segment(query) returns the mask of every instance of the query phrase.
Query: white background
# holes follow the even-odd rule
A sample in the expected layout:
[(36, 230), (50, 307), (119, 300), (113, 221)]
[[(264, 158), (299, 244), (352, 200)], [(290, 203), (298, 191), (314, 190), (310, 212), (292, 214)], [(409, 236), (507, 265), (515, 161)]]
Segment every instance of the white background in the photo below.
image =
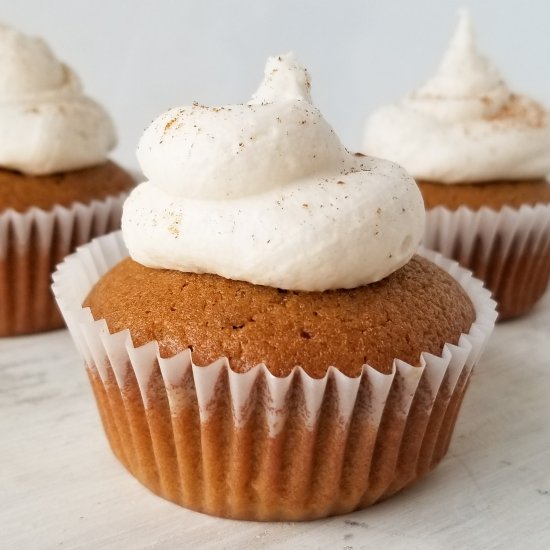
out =
[[(94, 550), (101, 549), (171, 550), (175, 548), (287, 548), (437, 550), (550, 549), (550, 341), (550, 294), (529, 317), (498, 326), (471, 383), (448, 456), (435, 473), (414, 488), (368, 510), (345, 516), (302, 524), (265, 524), (228, 521), (188, 512), (150, 494), (122, 469), (107, 448), (84, 373), (66, 330), (0, 342), (0, 435), (0, 544), (1, 548)], [(359, 147), (364, 116), (376, 106), (398, 99), (430, 76), (444, 51), (463, 0), (264, 1), (72, 0), (0, 0), (0, 20), (47, 39), (58, 56), (78, 71), (89, 94), (107, 107), (117, 123), (120, 144), (114, 156), (128, 166), (135, 166), (134, 149), (142, 131), (152, 118), (169, 107), (198, 101), (214, 104), (245, 101), (260, 81), (266, 56), (293, 49), (312, 72), (314, 99), (349, 148)], [(514, 89), (527, 92), (550, 105), (550, 0), (522, 1), (485, 0), (469, 4), (483, 50), (490, 55)]]
[(472, 13), (481, 48), (495, 63), (511, 86), (550, 104), (550, 0), (481, 0), (467, 4), (462, 0), (270, 0), (111, 0), (0, 0), (0, 20), (29, 33), (43, 36), (61, 59), (73, 67), (81, 77), (88, 93), (107, 107), (116, 122), (120, 143), (113, 156), (129, 167), (136, 167), (134, 152), (141, 133), (153, 118), (168, 108), (197, 101), (208, 104), (244, 103), (261, 80), (266, 56), (293, 50), (312, 73), (314, 99), (348, 148), (355, 149), (360, 146), (362, 125), (366, 114), (377, 106), (396, 100), (419, 85), (433, 73), (445, 49), (456, 22), (457, 9), (466, 5)]

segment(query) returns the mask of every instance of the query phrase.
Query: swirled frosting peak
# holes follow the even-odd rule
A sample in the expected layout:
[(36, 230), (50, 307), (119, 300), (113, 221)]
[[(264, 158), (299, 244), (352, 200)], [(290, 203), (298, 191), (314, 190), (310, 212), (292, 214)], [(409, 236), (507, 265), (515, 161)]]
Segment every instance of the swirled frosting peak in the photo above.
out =
[(541, 105), (526, 97), (511, 92), (491, 62), (478, 51), (470, 17), (466, 11), (461, 11), (455, 33), (436, 73), (425, 85), (407, 96), (400, 104), (379, 109), (367, 120), (364, 141), (364, 151), (389, 158), (401, 164), (416, 178), (448, 183), (464, 183), (506, 179), (541, 178), (550, 172), (550, 117)]
[(70, 68), (57, 60), (45, 42), (41, 39), (27, 36), (5, 25), (0, 25), (0, 127), (0, 167), (17, 170), (27, 174), (40, 175), (82, 168), (103, 162), (115, 143), (115, 134), (111, 120), (103, 108), (83, 94), (80, 82)]
[(449, 47), (435, 75), (422, 87), (406, 100), (416, 107), (435, 114), (443, 120), (456, 121), (492, 116), (502, 109), (510, 97), (511, 93), (502, 80), (497, 70), (486, 57), (478, 51), (471, 19), (466, 11), (462, 10), (459, 15), (459, 22)]
[(264, 79), (257, 90), (252, 97), (248, 104), (264, 104), (271, 103), (285, 99), (292, 100), (296, 100), (301, 99), (311, 103), (312, 99), (310, 93), (311, 83), (308, 71), (298, 63), (293, 54), (293, 53), (282, 56), (268, 58), (264, 73)]
[(148, 180), (137, 187), (125, 203), (122, 222), (124, 238), (133, 259), (147, 266), (200, 273), (212, 273), (228, 278), (287, 289), (313, 291), (354, 287), (380, 280), (406, 263), (415, 251), (422, 235), (424, 220), (423, 202), (416, 184), (399, 166), (384, 160), (352, 155), (343, 146), (328, 123), (311, 103), (308, 74), (290, 54), (269, 59), (262, 84), (248, 104), (211, 107), (198, 104), (172, 109), (158, 117), (144, 133), (137, 152), (142, 169)]

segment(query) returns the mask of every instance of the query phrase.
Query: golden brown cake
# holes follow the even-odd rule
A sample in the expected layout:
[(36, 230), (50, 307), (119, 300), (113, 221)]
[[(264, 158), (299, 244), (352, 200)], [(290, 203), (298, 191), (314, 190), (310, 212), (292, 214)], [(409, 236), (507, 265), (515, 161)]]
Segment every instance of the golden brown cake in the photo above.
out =
[[(499, 321), (519, 317), (529, 312), (546, 291), (550, 277), (550, 183), (544, 180), (476, 183), (451, 186), (433, 182), (418, 181), (428, 212), (428, 230), (426, 236), (426, 245), (443, 252), (471, 270), (475, 276), (485, 281), (498, 303)], [(453, 214), (463, 221), (453, 223), (456, 236), (437, 229), (449, 226), (448, 216)], [(483, 224), (484, 229), (472, 240), (471, 229)], [(492, 235), (483, 235), (492, 229)]]
[(99, 201), (129, 192), (135, 184), (134, 179), (123, 169), (112, 161), (106, 161), (105, 163), (84, 169), (39, 176), (26, 175), (16, 171), (0, 169), (0, 213), (10, 209), (22, 213), (34, 207), (47, 211), (57, 206), (70, 207), (76, 203), (89, 204), (93, 201)]
[[(471, 301), (457, 282), (445, 271), (417, 255), (407, 265), (380, 282), (355, 289), (320, 292), (294, 292), (225, 279), (218, 276), (147, 268), (127, 258), (101, 277), (84, 302), (96, 319), (105, 319), (111, 332), (129, 329), (135, 347), (157, 341), (162, 357), (172, 357), (189, 348), (195, 364), (206, 366), (225, 356), (233, 371), (244, 373), (263, 362), (276, 377), (288, 377), (299, 364), (310, 377), (323, 378), (331, 365), (350, 378), (360, 376), (365, 362), (386, 375), (392, 372), (395, 357), (418, 368), (423, 351), (439, 356), (446, 343), (457, 344), (461, 334), (468, 332), (476, 317)], [(419, 463), (415, 472), (403, 464), (398, 477), (386, 454), (403, 434), (404, 427), (399, 418), (389, 412), (377, 434), (386, 443), (377, 447), (368, 483), (360, 471), (373, 443), (365, 434), (359, 414), (350, 424), (351, 433), (338, 429), (338, 397), (333, 383), (327, 389), (316, 437), (300, 424), (301, 398), (288, 400), (288, 424), (279, 437), (270, 438), (261, 402), (255, 404), (248, 424), (236, 430), (231, 423), (230, 395), (222, 385), (214, 419), (200, 428), (194, 399), (175, 416), (171, 415), (158, 369), (148, 385), (147, 401), (155, 406), (143, 417), (140, 390), (133, 380), (126, 383), (123, 400), (115, 380), (102, 381), (96, 370), (89, 373), (110, 445), (127, 468), (148, 487), (160, 495), (195, 510), (234, 518), (270, 520), (301, 520), (350, 511), (386, 497), (422, 476), (442, 457), (449, 434), (435, 418), (427, 429), (423, 395), (410, 415), (406, 441), (412, 459), (423, 441), (432, 453), (429, 463)], [(460, 399), (456, 396), (446, 423), (453, 426)], [(315, 462), (303, 461), (305, 450), (315, 445)], [(235, 458), (220, 459), (230, 452), (225, 445), (239, 448)], [(307, 479), (324, 479), (307, 490)], [(153, 425), (155, 443), (150, 448), (149, 431)], [(341, 496), (327, 498), (337, 486)], [(175, 447), (180, 469), (171, 456)], [(260, 378), (256, 390), (261, 393), (264, 382)], [(255, 482), (249, 484), (251, 468)], [(185, 383), (178, 392), (188, 392)]]
[(473, 210), (478, 210), (484, 207), (497, 211), (506, 206), (517, 209), (523, 206), (534, 206), (538, 204), (550, 205), (550, 183), (543, 179), (536, 180), (514, 181), (478, 182), (451, 186), (438, 182), (433, 182), (422, 180), (416, 180), (422, 193), (426, 209), (430, 209), (441, 206), (453, 211), (463, 206), (467, 207)]
[[(127, 469), (150, 490), (187, 508), (224, 517), (270, 521), (306, 520), (354, 511), (386, 498), (428, 474), (445, 456), (471, 371), (463, 362), (474, 356), (490, 330), (482, 320), (494, 321), (479, 294), (475, 306), (455, 279), (428, 260), (417, 256), (384, 281), (356, 289), (313, 293), (285, 291), (217, 277), (146, 268), (127, 258), (102, 275), (84, 301), (97, 320), (104, 319), (113, 335), (107, 347), (112, 357), (106, 365), (90, 365), (88, 373), (111, 449)], [(357, 390), (350, 393), (351, 417), (342, 421), (342, 380), (326, 369), (333, 364)], [(460, 353), (451, 360), (454, 369), (441, 368), (447, 361), (424, 365), (425, 352), (441, 358), (444, 344), (456, 344)], [(395, 356), (426, 375), (418, 382), (418, 376), (406, 370), (393, 374)], [(286, 388), (284, 398), (256, 365), (262, 358), (278, 384)], [(363, 369), (364, 357), (392, 384), (387, 387)], [(194, 363), (214, 380), (207, 382), (187, 365), (186, 350), (191, 350)], [(116, 330), (128, 331), (136, 348), (129, 356)], [(309, 419), (308, 401), (323, 394), (315, 422)], [(150, 342), (158, 343), (160, 355), (171, 362), (163, 367), (150, 349)], [(470, 330), (486, 334), (466, 346), (460, 345)], [(230, 368), (216, 372), (214, 365), (219, 356), (227, 357)], [(248, 372), (254, 375), (252, 388), (236, 378)], [(302, 364), (306, 379), (293, 365)], [(273, 430), (273, 415), (281, 427)], [(117, 248), (106, 240), (105, 249)], [(236, 397), (244, 391), (244, 402)], [(212, 396), (203, 404), (205, 393)]]
[[(110, 161), (95, 167), (47, 176), (29, 176), (12, 171), (0, 170), (0, 216), (10, 220), (12, 227), (0, 236), (4, 254), (0, 254), (0, 336), (12, 336), (55, 329), (63, 327), (63, 320), (50, 291), (51, 275), (57, 264), (68, 254), (94, 237), (116, 229), (120, 226), (120, 213), (121, 199), (136, 183), (126, 171)], [(36, 221), (30, 209), (47, 219), (46, 225), (48, 233), (41, 234), (43, 223)], [(52, 209), (64, 206), (66, 220), (59, 220)], [(23, 244), (18, 237), (16, 228), (25, 228), (26, 238)], [(69, 212), (79, 204), (79, 215)]]
[(234, 371), (244, 372), (263, 362), (275, 376), (286, 377), (299, 364), (311, 377), (322, 378), (330, 364), (349, 376), (358, 376), (365, 362), (384, 373), (390, 373), (395, 357), (418, 367), (422, 351), (439, 355), (445, 343), (457, 344), (459, 335), (468, 331), (475, 318), (471, 302), (457, 282), (444, 271), (425, 259), (415, 255), (405, 266), (379, 282), (352, 289), (317, 292), (290, 291), (227, 279), (211, 274), (198, 274), (148, 268), (130, 259), (122, 261), (104, 276), (92, 290), (83, 305), (89, 307), (95, 319), (105, 319), (111, 333), (129, 328), (135, 347), (156, 340), (162, 357), (169, 357), (189, 348), (197, 365), (206, 365), (226, 356)]

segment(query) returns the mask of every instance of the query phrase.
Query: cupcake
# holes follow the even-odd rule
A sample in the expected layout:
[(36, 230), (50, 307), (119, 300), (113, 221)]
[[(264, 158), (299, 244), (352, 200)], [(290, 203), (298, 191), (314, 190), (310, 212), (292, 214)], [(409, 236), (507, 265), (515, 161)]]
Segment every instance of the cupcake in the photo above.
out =
[(499, 319), (507, 319), (527, 313), (543, 294), (550, 278), (550, 185), (546, 178), (550, 171), (550, 115), (540, 104), (524, 96), (511, 92), (490, 62), (477, 51), (469, 15), (462, 11), (456, 32), (437, 72), (422, 88), (406, 97), (400, 104), (379, 109), (366, 122), (363, 152), (390, 159), (402, 165), (417, 180), (428, 211), (424, 244), (458, 261), (484, 280), (498, 302)]
[(18, 335), (60, 328), (64, 324), (49, 288), (52, 271), (57, 263), (80, 244), (119, 227), (122, 202), (134, 181), (123, 169), (106, 158), (115, 143), (115, 134), (111, 120), (103, 108), (83, 94), (79, 80), (69, 67), (58, 61), (43, 40), (26, 36), (0, 24), (0, 122), (2, 129), (0, 140), (0, 336)]
[(359, 158), (348, 152), (311, 101), (309, 75), (290, 54), (268, 59), (263, 82), (248, 104), (212, 107), (196, 104), (167, 111), (153, 122), (140, 141), (137, 155), (148, 181), (138, 185), (124, 204), (122, 231), (96, 240), (64, 261), (54, 276), (54, 291), (76, 345), (83, 356), (111, 449), (129, 472), (156, 494), (191, 509), (218, 516), (252, 520), (305, 520), (349, 512), (369, 505), (406, 487), (433, 469), (446, 452), (470, 373), (494, 324), (494, 305), (483, 285), (455, 263), (429, 252), (416, 253), (424, 228), (424, 206), (415, 181), (394, 163), (370, 157)]

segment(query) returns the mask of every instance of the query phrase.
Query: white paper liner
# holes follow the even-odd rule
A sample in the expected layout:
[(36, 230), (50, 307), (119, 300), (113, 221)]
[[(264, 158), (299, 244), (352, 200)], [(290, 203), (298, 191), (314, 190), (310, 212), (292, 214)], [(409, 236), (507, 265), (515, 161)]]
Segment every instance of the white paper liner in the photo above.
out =
[(58, 262), (78, 246), (90, 241), (94, 237), (119, 229), (122, 207), (126, 193), (100, 200), (95, 200), (87, 204), (75, 203), (69, 207), (56, 205), (50, 211), (34, 207), (23, 213), (10, 209), (0, 213), (0, 296), (0, 336), (12, 335), (62, 327), (62, 321), (50, 291), (51, 273)]
[(550, 277), (550, 204), (538, 204), (534, 206), (524, 205), (518, 209), (505, 206), (498, 211), (485, 207), (475, 211), (464, 205), (453, 211), (441, 205), (427, 211), (426, 227), (423, 245), (457, 261), (462, 265), (473, 271), (475, 276), (485, 281), (499, 305), (500, 318), (512, 317), (527, 312), (543, 294)]
[[(146, 407), (149, 379), (154, 368), (158, 362), (169, 396), (171, 387), (177, 386), (191, 368), (200, 406), (201, 419), (208, 420), (210, 402), (221, 371), (227, 371), (232, 394), (235, 424), (241, 424), (241, 416), (255, 381), (261, 372), (267, 380), (274, 412), (278, 410), (288, 390), (292, 377), (301, 376), (307, 408), (307, 420), (312, 426), (316, 417), (328, 378), (334, 378), (340, 397), (342, 421), (348, 422), (355, 400), (356, 393), (362, 377), (368, 377), (378, 396), (387, 394), (393, 378), (397, 376), (402, 379), (404, 400), (401, 413), (406, 416), (419, 381), (424, 376), (435, 393), (446, 371), (454, 385), (463, 368), (471, 369), (476, 361), (492, 328), (495, 319), (494, 302), (489, 299), (489, 292), (467, 271), (459, 267), (456, 263), (428, 250), (421, 250), (421, 254), (445, 269), (464, 287), (476, 309), (476, 319), (469, 333), (461, 336), (458, 346), (446, 344), (440, 358), (427, 353), (422, 354), (419, 368), (396, 359), (391, 375), (384, 375), (368, 365), (364, 366), (362, 374), (355, 378), (348, 377), (333, 367), (329, 368), (325, 377), (318, 379), (310, 377), (298, 366), (287, 378), (277, 378), (261, 363), (246, 373), (237, 373), (230, 369), (225, 357), (206, 367), (194, 366), (188, 350), (169, 358), (161, 358), (156, 341), (137, 348), (133, 346), (129, 330), (110, 335), (105, 320), (94, 321), (89, 308), (79, 307), (96, 281), (107, 271), (127, 255), (120, 231), (97, 239), (66, 259), (54, 274), (54, 293), (77, 348), (89, 368), (97, 368), (103, 380), (107, 379), (109, 366), (113, 369), (119, 386), (123, 387), (129, 364), (134, 369)], [(275, 433), (279, 424), (276, 412), (270, 414), (270, 430)], [(375, 416), (384, 407), (384, 400), (380, 399), (375, 408)]]
[[(186, 402), (197, 400), (201, 425), (207, 426), (217, 407), (217, 392), (224, 383), (229, 389), (233, 427), (238, 430), (246, 425), (252, 409), (260, 398), (269, 439), (274, 442), (285, 425), (289, 395), (297, 385), (304, 405), (303, 422), (306, 429), (314, 433), (328, 394), (336, 392), (338, 426), (346, 433), (353, 422), (372, 427), (375, 436), (384, 422), (395, 426), (396, 445), (376, 445), (371, 459), (392, 467), (393, 482), (388, 486), (387, 478), (371, 472), (370, 493), (352, 507), (362, 507), (391, 494), (416, 477), (430, 470), (446, 452), (453, 425), (444, 427), (446, 420), (453, 424), (470, 374), (480, 355), (494, 326), (496, 317), (495, 304), (481, 282), (456, 263), (428, 250), (420, 250), (422, 254), (450, 273), (466, 291), (475, 308), (476, 318), (469, 332), (461, 335), (457, 345), (445, 344), (440, 357), (422, 352), (418, 368), (396, 359), (391, 374), (384, 374), (365, 364), (359, 377), (351, 378), (331, 366), (322, 379), (312, 378), (298, 366), (286, 378), (276, 378), (262, 363), (245, 373), (234, 372), (224, 357), (205, 367), (194, 366), (189, 349), (169, 358), (160, 358), (158, 342), (151, 342), (138, 348), (134, 347), (128, 330), (110, 335), (105, 320), (94, 321), (89, 308), (82, 308), (81, 304), (97, 280), (127, 255), (120, 231), (94, 240), (67, 258), (55, 271), (53, 290), (72, 337), (89, 370), (98, 373), (106, 387), (115, 379), (122, 396), (126, 392), (131, 368), (139, 387), (144, 412), (157, 404), (149, 402), (152, 373), (160, 371), (172, 419), (176, 419)], [(305, 516), (271, 512), (243, 513), (234, 508), (221, 509), (208, 502), (207, 485), (204, 489), (207, 503), (200, 506), (181, 499), (162, 488), (162, 480), (160, 489), (144, 483), (163, 496), (208, 513), (252, 519), (305, 519)], [(341, 508), (335, 507), (309, 513), (308, 517), (319, 517), (349, 509), (342, 504)], [(445, 433), (444, 437), (431, 441), (423, 440), (430, 421), (436, 427), (430, 431)], [(409, 414), (416, 399), (415, 419), (421, 409), (420, 420), (410, 420)], [(411, 428), (420, 432), (417, 441), (409, 437)], [(437, 402), (437, 419), (430, 413)], [(263, 385), (265, 390), (258, 398), (258, 387)], [(400, 458), (405, 451), (412, 456)], [(209, 439), (203, 434), (203, 445)]]

